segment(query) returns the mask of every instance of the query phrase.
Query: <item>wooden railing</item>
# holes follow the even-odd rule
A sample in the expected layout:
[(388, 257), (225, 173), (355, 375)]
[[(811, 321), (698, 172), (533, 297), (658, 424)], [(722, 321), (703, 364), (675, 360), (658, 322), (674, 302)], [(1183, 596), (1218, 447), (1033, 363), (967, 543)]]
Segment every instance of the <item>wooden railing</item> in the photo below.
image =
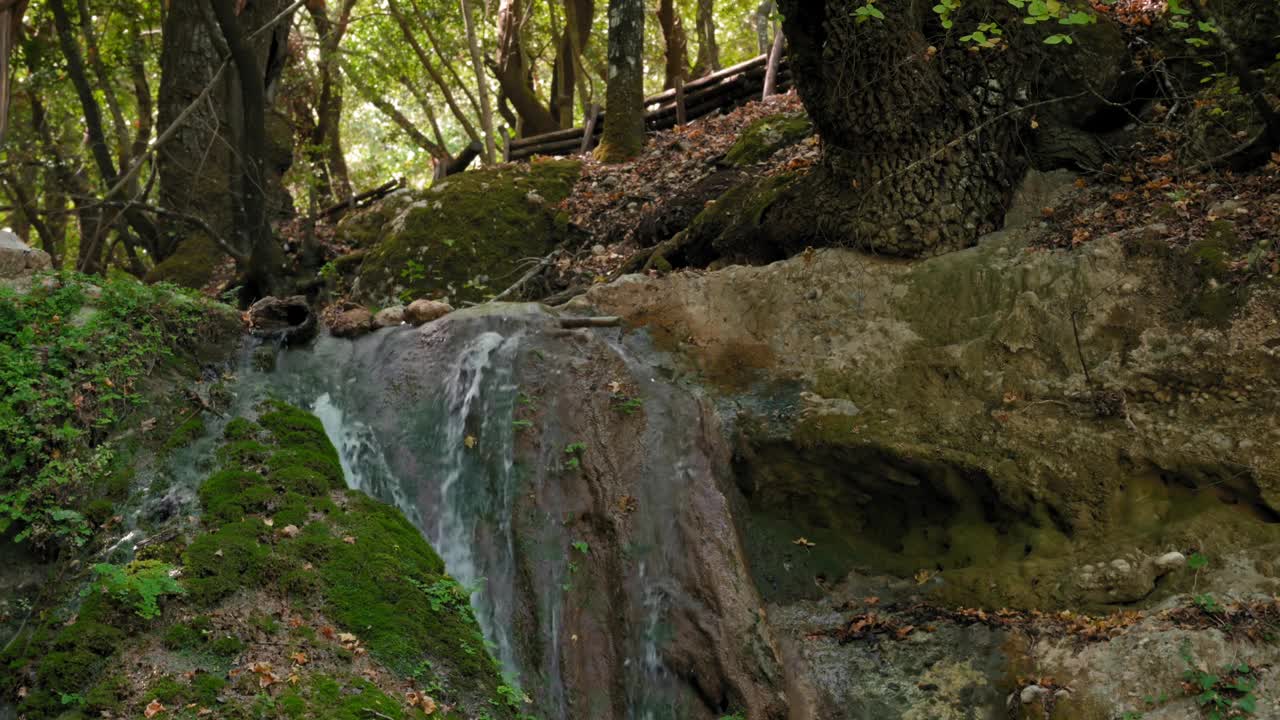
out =
[[(646, 130), (650, 132), (669, 129), (719, 110), (726, 111), (761, 97), (765, 86), (769, 55), (763, 55), (646, 98), (644, 102)], [(509, 141), (506, 146), (504, 156), (509, 161), (525, 159), (535, 155), (564, 155), (587, 152), (595, 146), (606, 122), (606, 112), (593, 108), (584, 127), (577, 127)], [(784, 91), (791, 85), (791, 75), (785, 57), (779, 59), (776, 91)]]

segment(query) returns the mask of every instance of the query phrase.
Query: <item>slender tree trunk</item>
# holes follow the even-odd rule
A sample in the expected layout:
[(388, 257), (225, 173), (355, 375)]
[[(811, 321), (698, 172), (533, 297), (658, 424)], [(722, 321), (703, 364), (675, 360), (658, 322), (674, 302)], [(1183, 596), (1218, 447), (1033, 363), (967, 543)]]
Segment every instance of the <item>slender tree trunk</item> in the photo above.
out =
[(644, 95), (643, 82), (644, 75), (643, 58), (645, 11), (645, 0), (609, 0), (608, 73), (605, 127), (595, 156), (604, 162), (621, 162), (637, 156), (643, 148), (645, 135), (643, 108)]
[(328, 179), (323, 185), (316, 188), (319, 203), (326, 206), (350, 198), (352, 191), (341, 139), (341, 119), (343, 104), (343, 75), (338, 63), (339, 49), (348, 27), (350, 15), (356, 0), (343, 0), (336, 18), (331, 20), (325, 5), (308, 3), (307, 7), (319, 36), (319, 56), (317, 65), (320, 87), (316, 110), (316, 124), (312, 127), (308, 145), (313, 149), (312, 166), (318, 170), (316, 175)]
[(530, 136), (551, 132), (559, 128), (560, 124), (532, 87), (531, 75), (522, 46), (526, 7), (523, 0), (501, 0), (498, 15), (498, 45), (494, 71), (502, 90), (518, 115), (521, 135)]
[(666, 61), (664, 87), (669, 88), (675, 87), (677, 83), (689, 79), (689, 70), (687, 52), (687, 39), (682, 20), (673, 0), (660, 0), (657, 18), (664, 36)]
[(267, 177), (265, 169), (267, 151), (266, 126), (266, 93), (261, 79), (265, 76), (236, 19), (234, 0), (210, 0), (218, 26), (225, 40), (239, 79), (241, 122), (238, 130), (241, 173), (239, 192), (239, 206), (236, 213), (237, 231), (249, 256), (245, 274), (247, 301), (272, 294), (279, 283), (283, 257), (268, 222), (266, 194)]
[[(67, 64), (67, 71), (76, 90), (84, 115), (91, 153), (103, 181), (108, 185), (114, 184), (117, 174), (114, 162), (103, 127), (101, 112), (93, 89), (90, 84), (78, 43), (74, 36), (70, 17), (63, 0), (50, 0), (49, 7), (52, 11), (60, 45)], [(129, 225), (149, 242), (159, 236), (155, 226), (144, 214), (136, 210), (125, 210), (124, 215)]]
[(775, 0), (763, 0), (754, 13), (753, 20), (757, 38), (758, 54), (764, 54), (770, 52), (771, 44), (771, 18), (775, 5)]
[(400, 29), (403, 36), (424, 69), (440, 91), (448, 107), (470, 140), (483, 143), (482, 134), (476, 128), (457, 101), (452, 89), (452, 84), (444, 78), (413, 33), (413, 27), (399, 5), (398, 0), (388, 0), (388, 8)]
[(696, 32), (699, 43), (698, 53), (693, 75), (701, 76), (721, 69), (720, 52), (715, 33), (716, 29), (714, 14), (715, 0), (697, 0)]
[(491, 106), (487, 77), (469, 0), (460, 0), (474, 71), (477, 82), (477, 92), (481, 108), (481, 124), (484, 135), (484, 157), (486, 163), (491, 164), (495, 161), (495, 144), (493, 114)]

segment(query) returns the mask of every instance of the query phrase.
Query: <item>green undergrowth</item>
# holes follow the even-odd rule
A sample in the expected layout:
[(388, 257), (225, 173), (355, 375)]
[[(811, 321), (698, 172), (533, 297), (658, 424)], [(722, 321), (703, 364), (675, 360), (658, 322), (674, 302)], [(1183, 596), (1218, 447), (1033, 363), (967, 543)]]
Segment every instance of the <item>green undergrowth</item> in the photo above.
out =
[(781, 149), (795, 144), (812, 135), (814, 131), (812, 122), (805, 113), (780, 113), (759, 118), (746, 127), (725, 156), (725, 163), (736, 166), (751, 165), (768, 159)]
[(463, 173), (453, 176), (422, 193), (395, 196), (340, 225), (338, 234), (354, 246), (371, 248), (365, 256), (357, 284), (358, 295), (372, 303), (383, 304), (426, 297), (443, 298), (455, 305), (464, 301), (484, 301), (514, 282), (520, 258), (542, 257), (571, 236), (567, 215), (556, 207), (569, 194), (581, 174), (579, 161), (555, 160)]
[[(78, 607), (49, 613), (46, 621), (5, 652), (0, 693), (9, 698), (23, 696), (19, 711), (29, 718), (139, 717), (153, 701), (167, 708), (165, 717), (205, 717), (210, 709), (221, 718), (424, 718), (426, 704), (405, 693), (407, 686), (450, 711), (431, 714), (432, 718), (516, 718), (521, 710), (488, 651), (462, 588), (445, 574), (442, 560), (399, 511), (346, 487), (338, 456), (315, 416), (274, 400), (259, 405), (256, 420), (237, 418), (226, 424), (217, 454), (218, 466), (199, 487), (200, 521), (191, 532), (147, 548), (128, 566), (98, 565)], [(130, 667), (186, 668), (185, 672), (133, 674)]]
[[(201, 362), (209, 359), (211, 346), (240, 330), (235, 312), (169, 286), (147, 286), (129, 278), (100, 279), (67, 273), (42, 277), (27, 295), (0, 288), (0, 537), (52, 550), (83, 545), (92, 535), (94, 525), (111, 515), (113, 504), (125, 499), (129, 485), (128, 457), (136, 445), (116, 440), (123, 430), (140, 423), (143, 408), (156, 396), (173, 394), (153, 391), (166, 378), (197, 379)], [(162, 421), (151, 428), (155, 437), (172, 422), (162, 408), (149, 409)], [(187, 443), (201, 428), (188, 424), (177, 441)]]

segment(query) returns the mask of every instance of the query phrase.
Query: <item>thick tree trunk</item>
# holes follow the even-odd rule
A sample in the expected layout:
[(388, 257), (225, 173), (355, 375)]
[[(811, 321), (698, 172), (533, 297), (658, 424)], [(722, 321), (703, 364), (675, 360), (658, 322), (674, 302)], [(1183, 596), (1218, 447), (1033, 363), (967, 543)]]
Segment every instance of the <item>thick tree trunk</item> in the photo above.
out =
[(643, 89), (643, 57), (645, 10), (644, 0), (609, 0), (608, 60), (608, 78), (606, 100), (606, 120), (601, 142), (596, 151), (597, 158), (604, 162), (621, 162), (638, 155), (643, 147), (645, 130), (643, 111), (644, 94)]
[(238, 147), (241, 169), (239, 181), (238, 206), (235, 213), (236, 236), (241, 239), (240, 246), (248, 251), (249, 259), (245, 269), (245, 302), (272, 294), (279, 283), (283, 254), (272, 233), (267, 214), (267, 152), (266, 122), (267, 104), (264, 79), (265, 74), (235, 15), (235, 0), (211, 0), (218, 26), (226, 43), (239, 80), (240, 100), (239, 127), (232, 127), (239, 137)]
[(854, 12), (861, 0), (830, 0), (814, 3), (780, 0), (794, 81), (823, 141), (824, 154), (820, 166), (776, 202), (769, 214), (778, 228), (773, 237), (790, 253), (809, 244), (846, 244), (895, 255), (926, 255), (966, 246), (1001, 224), (1005, 207), (1025, 168), (1022, 133), (1028, 131), (1032, 111), (1024, 108), (1060, 88), (1042, 82), (1055, 72), (1048, 67), (1073, 53), (1089, 53), (1080, 43), (1071, 48), (1045, 45), (1041, 38), (1052, 31), (1023, 25), (1020, 14), (1008, 6), (982, 14), (976, 9), (955, 18), (957, 28), (995, 20), (1005, 29), (1004, 47), (974, 52), (946, 34), (927, 0), (878, 4), (886, 19), (860, 22)]
[(687, 39), (682, 20), (673, 0), (660, 0), (656, 16), (663, 34), (665, 43), (665, 59), (664, 88), (674, 88), (678, 82), (687, 80), (689, 76), (687, 45)]
[[(238, 159), (242, 151), (246, 108), (242, 77), (247, 77), (238, 65), (218, 74), (228, 46), (207, 0), (171, 2), (164, 22), (161, 61), (162, 74), (158, 100), (159, 126), (168, 129), (218, 75), (210, 103), (199, 104), (157, 153), (161, 206), (175, 213), (172, 218), (189, 215), (201, 218), (222, 239), (234, 237), (244, 171), (263, 173), (262, 199), (268, 223), (292, 217), (293, 203), (281, 181), (292, 157), (292, 133), (280, 131), (280, 123), (269, 104), (286, 57), (291, 16), (280, 17), (293, 3), (289, 0), (254, 0), (234, 20), (257, 74), (252, 83), (263, 96), (265, 105), (253, 131), (264, 133), (261, 168), (242, 168)], [(207, 279), (208, 272), (195, 272), (194, 263), (207, 263), (214, 240), (184, 221), (166, 218), (161, 257), (178, 252), (171, 265), (158, 267), (151, 277), (195, 284)]]

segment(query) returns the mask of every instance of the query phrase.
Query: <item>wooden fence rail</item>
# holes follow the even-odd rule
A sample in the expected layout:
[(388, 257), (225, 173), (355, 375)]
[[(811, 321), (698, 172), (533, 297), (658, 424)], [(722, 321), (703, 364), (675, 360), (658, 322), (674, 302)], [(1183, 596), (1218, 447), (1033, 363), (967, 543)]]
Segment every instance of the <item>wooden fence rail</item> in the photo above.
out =
[[(762, 96), (766, 83), (769, 55), (762, 55), (649, 97), (644, 100), (646, 131), (651, 132), (669, 129), (719, 110), (729, 110)], [(586, 121), (586, 128), (577, 127), (509, 141), (505, 149), (505, 158), (509, 161), (525, 159), (535, 155), (564, 155), (587, 152), (597, 143), (607, 119), (605, 111), (598, 111)], [(786, 60), (782, 58), (777, 69), (776, 90), (780, 92), (790, 87), (792, 78)]]

